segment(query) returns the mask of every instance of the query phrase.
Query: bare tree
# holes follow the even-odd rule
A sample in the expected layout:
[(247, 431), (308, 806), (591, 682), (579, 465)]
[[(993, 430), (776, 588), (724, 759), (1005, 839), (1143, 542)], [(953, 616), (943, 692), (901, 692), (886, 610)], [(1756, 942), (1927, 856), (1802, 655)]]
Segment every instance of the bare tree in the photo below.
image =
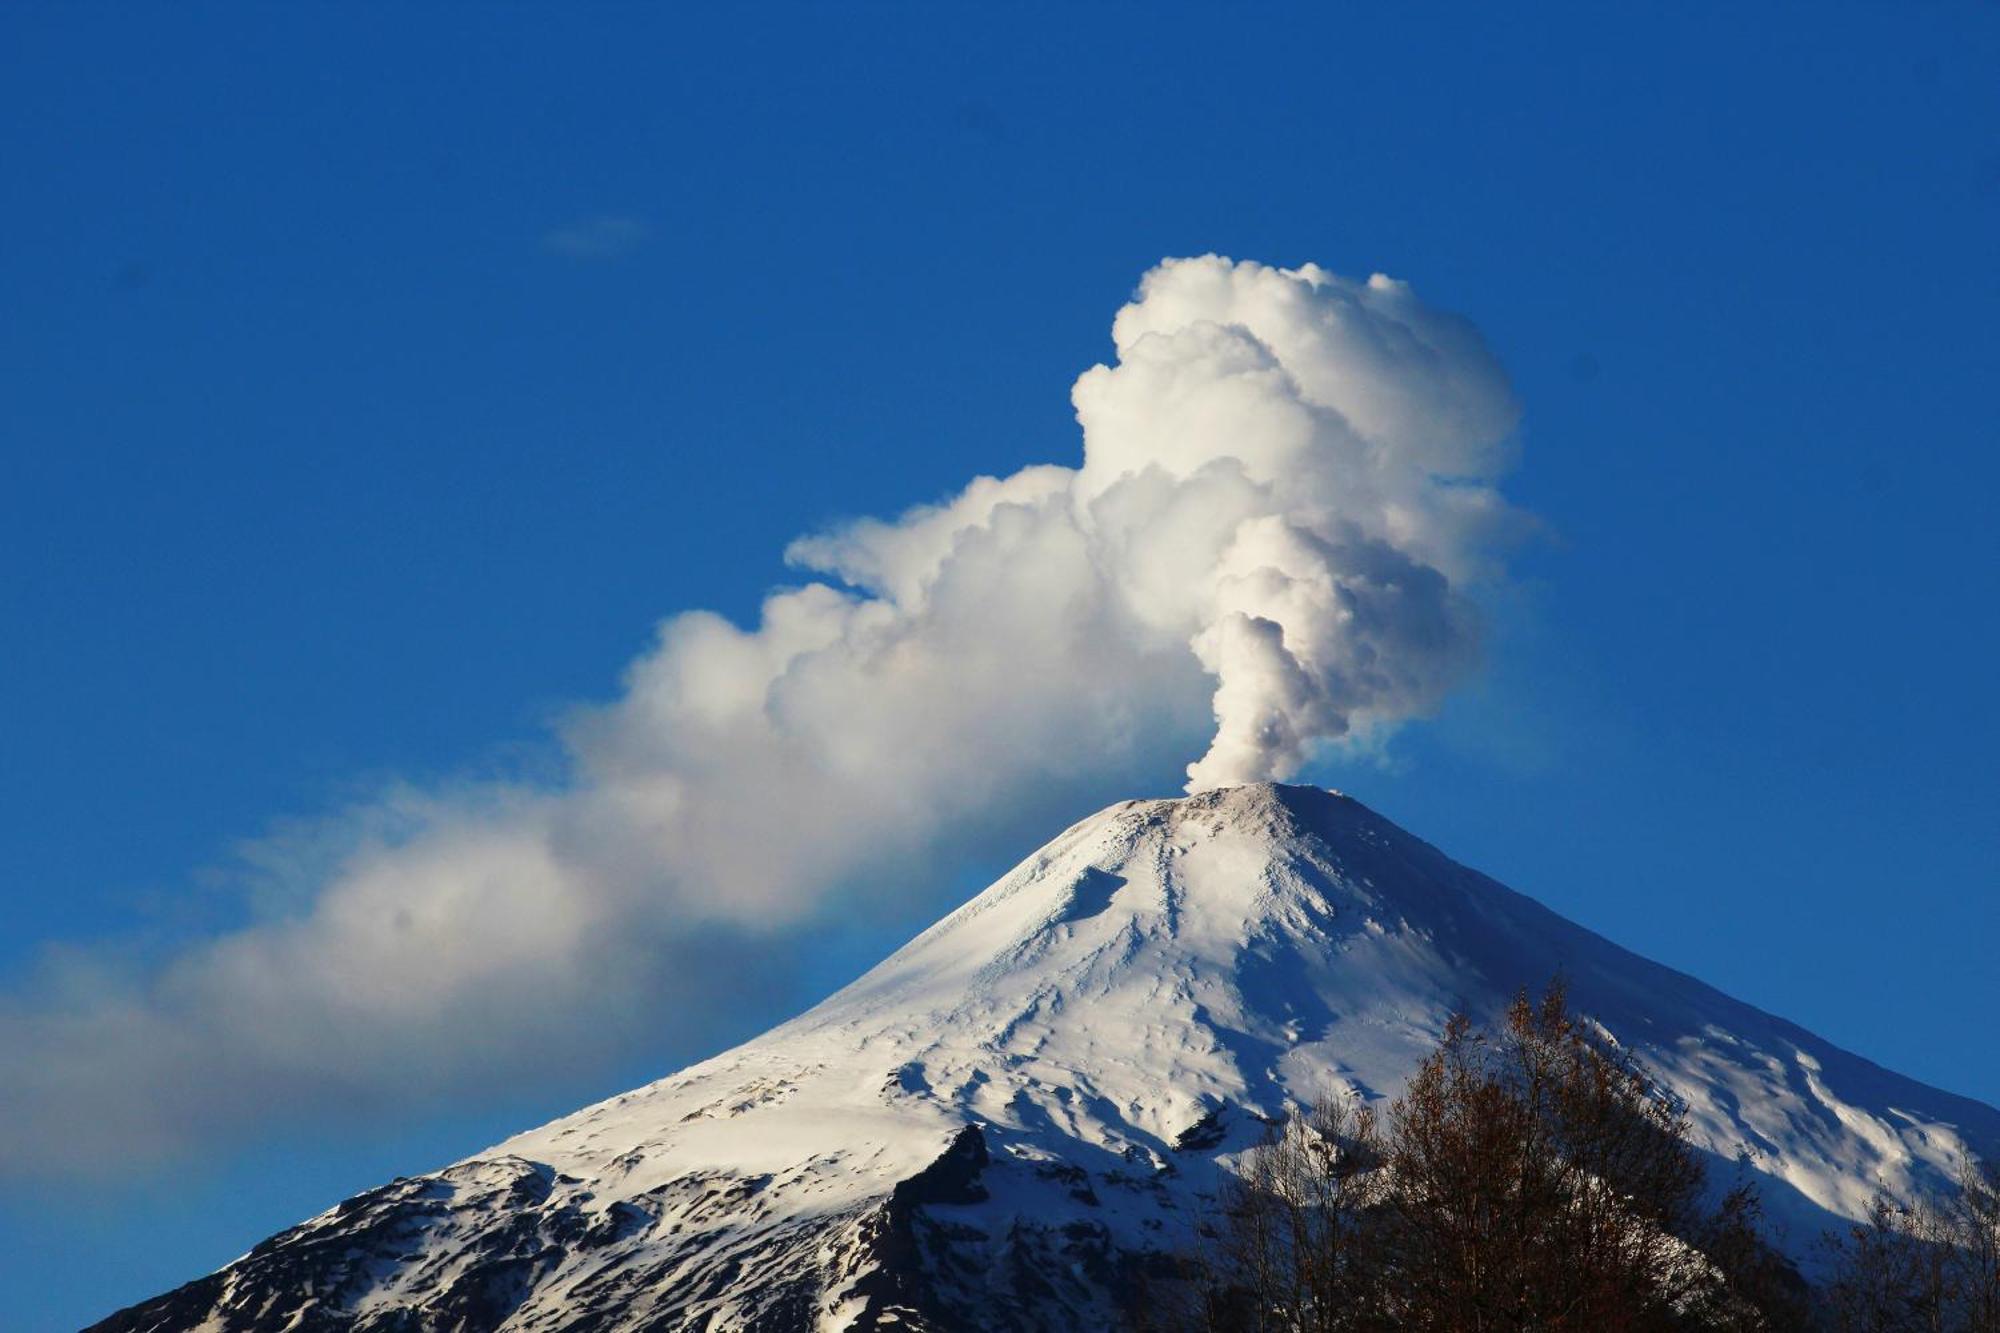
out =
[(1209, 1329), (1296, 1333), (1391, 1329), (1446, 1333), (1768, 1330), (1794, 1326), (1785, 1266), (1762, 1241), (1753, 1191), (1739, 1188), (1714, 1214), (1701, 1209), (1704, 1174), (1679, 1103), (1655, 1087), (1629, 1057), (1571, 1013), (1559, 981), (1537, 1001), (1518, 995), (1499, 1030), (1484, 1033), (1457, 1016), (1381, 1122), (1350, 1097), (1327, 1101), (1286, 1125), (1249, 1158), (1200, 1271), (1208, 1278), (1199, 1324)]
[(1680, 1312), (1714, 1285), (1714, 1272), (1687, 1243), (1703, 1178), (1679, 1103), (1656, 1091), (1622, 1052), (1589, 1034), (1570, 1013), (1559, 981), (1536, 1003), (1518, 995), (1500, 1032), (1489, 1037), (1456, 1018), (1391, 1111), (1392, 1216), (1406, 1299), (1400, 1326), (1414, 1330), (1560, 1329), (1631, 1330), (1681, 1327)]
[(1834, 1274), (1827, 1291), (1834, 1325), (1842, 1333), (2000, 1333), (2000, 1169), (1968, 1158), (1960, 1163), (1954, 1192), (1902, 1204), (1878, 1194), (1867, 1218), (1834, 1243)]
[(1740, 1179), (1699, 1227), (1695, 1240), (1704, 1257), (1714, 1265), (1721, 1282), (1704, 1304), (1704, 1327), (1736, 1333), (1805, 1333), (1821, 1327), (1813, 1291), (1796, 1267), (1776, 1251), (1766, 1237), (1760, 1191), (1748, 1176), (1747, 1162), (1739, 1161)]
[(1381, 1202), (1386, 1182), (1377, 1116), (1351, 1094), (1327, 1097), (1283, 1124), (1248, 1158), (1242, 1175), (1223, 1193), (1224, 1225), (1215, 1237), (1209, 1271), (1226, 1275), (1226, 1281), (1210, 1284), (1203, 1320), (1208, 1327), (1258, 1333), (1339, 1333), (1385, 1327), (1379, 1311), (1379, 1261), (1371, 1215)]

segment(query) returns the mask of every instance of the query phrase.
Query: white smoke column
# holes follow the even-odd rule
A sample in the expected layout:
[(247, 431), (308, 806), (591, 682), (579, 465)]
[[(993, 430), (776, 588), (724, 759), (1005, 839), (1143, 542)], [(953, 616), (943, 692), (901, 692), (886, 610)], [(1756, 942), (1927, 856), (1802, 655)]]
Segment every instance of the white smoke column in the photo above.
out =
[(1093, 498), (1150, 468), (1186, 482), (1214, 469), (1233, 468), (1257, 488), (1252, 513), (1216, 516), (1209, 567), (1179, 581), (1180, 600), (1166, 620), (1190, 623), (1192, 649), (1216, 680), (1214, 741), (1189, 771), (1189, 790), (1291, 776), (1318, 742), (1425, 713), (1470, 665), (1475, 649), (1473, 618), (1461, 587), (1485, 570), (1508, 515), (1492, 486), (1518, 413), (1504, 375), (1469, 324), (1420, 305), (1405, 285), (1380, 276), (1354, 283), (1311, 265), (1294, 271), (1208, 258), (1163, 263), (1113, 325), (1121, 363), (1088, 372), (1074, 390), (1087, 444), (1079, 495)]
[(1493, 487), (1517, 412), (1503, 375), (1468, 324), (1423, 306), (1402, 283), (1202, 258), (1162, 263), (1115, 320), (1116, 363), (1087, 371), (1073, 393), (1085, 440), (1081, 467), (1037, 465), (887, 521), (865, 520), (793, 544), (792, 564), (829, 577), (773, 594), (750, 629), (700, 610), (669, 618), (615, 700), (564, 729), (565, 779), (540, 787), (495, 783), (395, 796), (316, 839), (264, 844), (258, 862), (287, 905), (145, 968), (122, 966), (111, 952), (72, 952), (0, 1005), (0, 1170), (101, 1170), (237, 1138), (261, 1125), (439, 1101), (630, 1049), (642, 1034), (699, 1034), (741, 994), (770, 996), (775, 969), (830, 916), (937, 900), (941, 874), (973, 853), (1018, 852), (1093, 806), (1180, 780), (1195, 788), (1290, 776), (1323, 744), (1374, 733), (1430, 709), (1476, 657), (1469, 587), (1490, 574), (1512, 520)]

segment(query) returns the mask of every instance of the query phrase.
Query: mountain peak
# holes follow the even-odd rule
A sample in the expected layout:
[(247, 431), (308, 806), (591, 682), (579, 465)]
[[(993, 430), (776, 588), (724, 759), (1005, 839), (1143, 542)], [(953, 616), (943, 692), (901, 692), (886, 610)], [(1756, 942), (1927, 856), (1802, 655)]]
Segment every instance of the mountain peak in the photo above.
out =
[(1340, 826), (1340, 821), (1361, 818), (1384, 824), (1388, 823), (1362, 803), (1341, 792), (1316, 786), (1273, 782), (1258, 782), (1210, 788), (1196, 793), (1168, 798), (1129, 800), (1112, 805), (1091, 818), (1099, 820), (1134, 811), (1177, 822), (1219, 821), (1207, 826), (1212, 832), (1228, 827), (1262, 831), (1278, 837), (1305, 831), (1329, 831)]
[(106, 1323), (105, 1329), (172, 1333), (230, 1311), (238, 1329), (289, 1328), (300, 1290), (319, 1291), (316, 1329), (380, 1329), (1041, 1327), (1114, 1324), (1122, 1273), (1189, 1239), (1190, 1220), (1213, 1207), (1221, 1174), (1282, 1115), (1333, 1092), (1392, 1098), (1455, 1011), (1491, 1022), (1516, 992), (1565, 976), (1573, 1003), (1687, 1104), (1694, 1141), (1719, 1164), (1746, 1156), (1799, 1254), (1827, 1222), (1860, 1215), (1878, 1186), (1907, 1193), (1940, 1180), (1966, 1146), (2000, 1146), (2000, 1112), (1893, 1075), (1687, 977), (1637, 957), (1449, 858), (1347, 796), (1310, 787), (1258, 784), (1114, 805), (1074, 825), (855, 982), (792, 1021), (730, 1052), (517, 1137), (435, 1175), (384, 1186), (267, 1243), (222, 1273)]

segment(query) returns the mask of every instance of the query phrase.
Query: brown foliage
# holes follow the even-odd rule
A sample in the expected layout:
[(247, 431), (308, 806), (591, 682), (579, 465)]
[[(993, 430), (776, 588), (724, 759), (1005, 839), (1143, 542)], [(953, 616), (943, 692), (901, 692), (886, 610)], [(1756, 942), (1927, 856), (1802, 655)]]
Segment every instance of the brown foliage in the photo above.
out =
[(1738, 1190), (1714, 1216), (1700, 1210), (1704, 1176), (1680, 1105), (1654, 1088), (1630, 1060), (1571, 1016), (1560, 982), (1535, 1002), (1521, 994), (1498, 1032), (1482, 1032), (1456, 1017), (1382, 1123), (1350, 1101), (1325, 1102), (1287, 1125), (1252, 1157), (1204, 1265), (1211, 1277), (1199, 1324), (1217, 1330), (1405, 1330), (1464, 1333), (1506, 1330), (1589, 1333), (1778, 1327), (1781, 1264), (1760, 1241), (1753, 1194)]
[(1702, 1178), (1678, 1105), (1656, 1094), (1632, 1065), (1578, 1029), (1558, 983), (1536, 1005), (1518, 996), (1498, 1037), (1487, 1037), (1457, 1018), (1393, 1109), (1392, 1215), (1402, 1276), (1413, 1294), (1400, 1324), (1411, 1330), (1540, 1329), (1632, 1330), (1677, 1327), (1674, 1312), (1700, 1293), (1710, 1277), (1676, 1236), (1688, 1230)]

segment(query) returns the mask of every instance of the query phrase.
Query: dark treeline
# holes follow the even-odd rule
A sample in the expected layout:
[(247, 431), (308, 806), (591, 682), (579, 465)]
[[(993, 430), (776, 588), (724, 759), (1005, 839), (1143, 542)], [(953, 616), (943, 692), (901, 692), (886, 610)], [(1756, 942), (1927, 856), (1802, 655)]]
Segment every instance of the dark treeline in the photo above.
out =
[(1968, 1166), (1953, 1199), (1902, 1208), (1883, 1198), (1868, 1222), (1826, 1242), (1825, 1284), (1815, 1289), (1770, 1245), (1748, 1174), (1714, 1203), (1682, 1106), (1568, 1008), (1560, 982), (1534, 1002), (1524, 992), (1493, 1032), (1457, 1018), (1384, 1117), (1350, 1097), (1328, 1097), (1278, 1128), (1251, 1156), (1175, 1282), (1152, 1292), (1148, 1326), (1225, 1333), (1513, 1333), (1679, 1333), (1684, 1330), (1836, 1330), (1840, 1333), (2000, 1333), (2000, 1182), (1992, 1171)]

